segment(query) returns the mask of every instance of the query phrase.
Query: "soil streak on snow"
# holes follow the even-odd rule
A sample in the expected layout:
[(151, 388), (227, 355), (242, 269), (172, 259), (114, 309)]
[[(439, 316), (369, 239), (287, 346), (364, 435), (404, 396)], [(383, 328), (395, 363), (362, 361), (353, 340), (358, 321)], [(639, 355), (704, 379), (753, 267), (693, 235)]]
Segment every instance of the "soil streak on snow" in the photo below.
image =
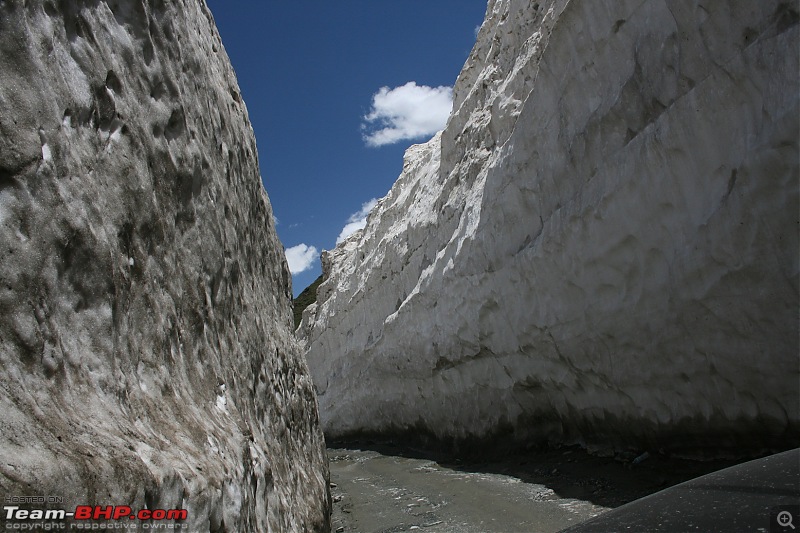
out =
[(531, 454), (514, 454), (481, 462), (462, 463), (424, 452), (416, 452), (384, 446), (369, 446), (370, 449), (329, 448), (328, 452), (330, 461), (333, 503), (332, 532), (382, 532), (459, 533), (557, 531), (584, 521), (609, 509), (694, 477), (731, 465), (733, 461), (700, 462), (668, 459), (655, 454), (632, 467), (631, 461), (591, 456), (574, 447)]

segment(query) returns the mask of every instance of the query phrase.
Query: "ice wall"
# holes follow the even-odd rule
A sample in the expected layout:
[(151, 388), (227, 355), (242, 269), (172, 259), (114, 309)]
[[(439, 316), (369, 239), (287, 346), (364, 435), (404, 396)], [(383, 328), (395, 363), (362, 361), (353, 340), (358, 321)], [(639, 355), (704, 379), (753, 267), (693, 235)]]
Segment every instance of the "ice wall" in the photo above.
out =
[(186, 508), (190, 531), (327, 531), (329, 507), (327, 460), (308, 368), (291, 332), (290, 277), (258, 168), (255, 140), (238, 84), (205, 2), (190, 0), (98, 0), (69, 2), (8, 0), (0, 3), (0, 385), (0, 493), (9, 496), (42, 495), (63, 497), (65, 510), (78, 505), (130, 505), (134, 510)]
[(456, 83), (454, 109), (444, 133), (406, 152), (403, 174), (370, 215), (366, 228), (325, 256), (325, 281), (299, 329), (319, 397), (324, 431), (333, 437), (364, 433), (424, 433), (445, 441), (485, 440), (578, 442), (595, 448), (633, 447), (725, 450), (796, 445), (800, 442), (798, 325), (798, 13), (794, 2), (718, 1), (712, 9), (697, 1), (491, 0), (477, 42)]

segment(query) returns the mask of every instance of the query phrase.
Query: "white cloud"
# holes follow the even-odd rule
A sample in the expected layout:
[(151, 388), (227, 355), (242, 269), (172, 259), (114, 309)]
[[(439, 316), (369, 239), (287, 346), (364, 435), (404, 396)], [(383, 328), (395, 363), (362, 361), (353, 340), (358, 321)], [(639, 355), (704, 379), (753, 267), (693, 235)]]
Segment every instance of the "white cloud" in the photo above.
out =
[(372, 208), (377, 204), (377, 199), (374, 198), (362, 204), (363, 205), (360, 210), (349, 217), (347, 223), (338, 236), (336, 243), (338, 245), (355, 232), (365, 227), (367, 217)]
[(393, 89), (383, 87), (373, 95), (371, 112), (363, 118), (362, 128), (365, 132), (364, 139), (367, 145), (375, 147), (432, 135), (444, 128), (452, 107), (452, 88), (444, 86), (437, 87), (419, 86), (413, 81)]
[(474, 34), (475, 38), (477, 38), (480, 32), (481, 27), (482, 27), (481, 25), (477, 25), (474, 29)]
[(310, 269), (318, 256), (318, 250), (313, 246), (309, 246), (302, 243), (285, 250), (285, 253), (289, 268), (292, 275), (298, 274)]

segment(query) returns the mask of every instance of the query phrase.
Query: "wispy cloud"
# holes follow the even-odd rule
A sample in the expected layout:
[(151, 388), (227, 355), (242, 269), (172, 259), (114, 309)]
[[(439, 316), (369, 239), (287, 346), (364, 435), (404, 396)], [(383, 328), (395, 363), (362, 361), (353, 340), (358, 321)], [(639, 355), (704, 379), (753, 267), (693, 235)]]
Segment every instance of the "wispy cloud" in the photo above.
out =
[(352, 214), (348, 219), (348, 221), (338, 236), (336, 243), (338, 245), (355, 232), (365, 227), (367, 217), (372, 208), (377, 204), (377, 199), (374, 198), (364, 203), (358, 212)]
[(430, 136), (444, 128), (452, 107), (452, 88), (444, 86), (437, 87), (419, 86), (413, 81), (393, 89), (383, 87), (373, 95), (371, 112), (363, 117), (364, 139), (367, 145), (375, 147), (412, 139)]
[(318, 256), (318, 250), (313, 246), (309, 246), (302, 243), (285, 250), (285, 254), (291, 274), (295, 275), (310, 269)]

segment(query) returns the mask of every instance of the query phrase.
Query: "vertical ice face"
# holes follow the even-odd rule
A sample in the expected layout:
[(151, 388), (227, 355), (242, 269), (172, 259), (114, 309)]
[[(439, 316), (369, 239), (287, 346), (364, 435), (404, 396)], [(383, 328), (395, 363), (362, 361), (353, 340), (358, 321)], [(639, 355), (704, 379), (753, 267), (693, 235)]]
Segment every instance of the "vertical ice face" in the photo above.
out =
[(327, 254), (326, 280), (319, 288), (319, 302), (307, 310), (300, 331), (318, 393), (324, 430), (333, 436), (362, 432), (422, 432), (444, 440), (503, 438), (579, 442), (594, 446), (655, 446), (667, 449), (781, 446), (797, 442), (800, 425), (798, 351), (798, 12), (790, 3), (731, 1), (707, 11), (699, 2), (639, 1), (492, 0), (476, 44), (455, 86), (453, 113), (442, 135), (408, 150), (402, 176), (372, 212), (365, 230)]
[(2, 413), (0, 491), (8, 495), (41, 494), (65, 497), (65, 505), (90, 504), (188, 510), (191, 531), (328, 531), (327, 458), (308, 369), (291, 331), (290, 290), (283, 249), (275, 233), (271, 207), (261, 185), (254, 137), (237, 82), (210, 13), (203, 2), (173, 0), (69, 2), (0, 1), (0, 366), (0, 409)]

